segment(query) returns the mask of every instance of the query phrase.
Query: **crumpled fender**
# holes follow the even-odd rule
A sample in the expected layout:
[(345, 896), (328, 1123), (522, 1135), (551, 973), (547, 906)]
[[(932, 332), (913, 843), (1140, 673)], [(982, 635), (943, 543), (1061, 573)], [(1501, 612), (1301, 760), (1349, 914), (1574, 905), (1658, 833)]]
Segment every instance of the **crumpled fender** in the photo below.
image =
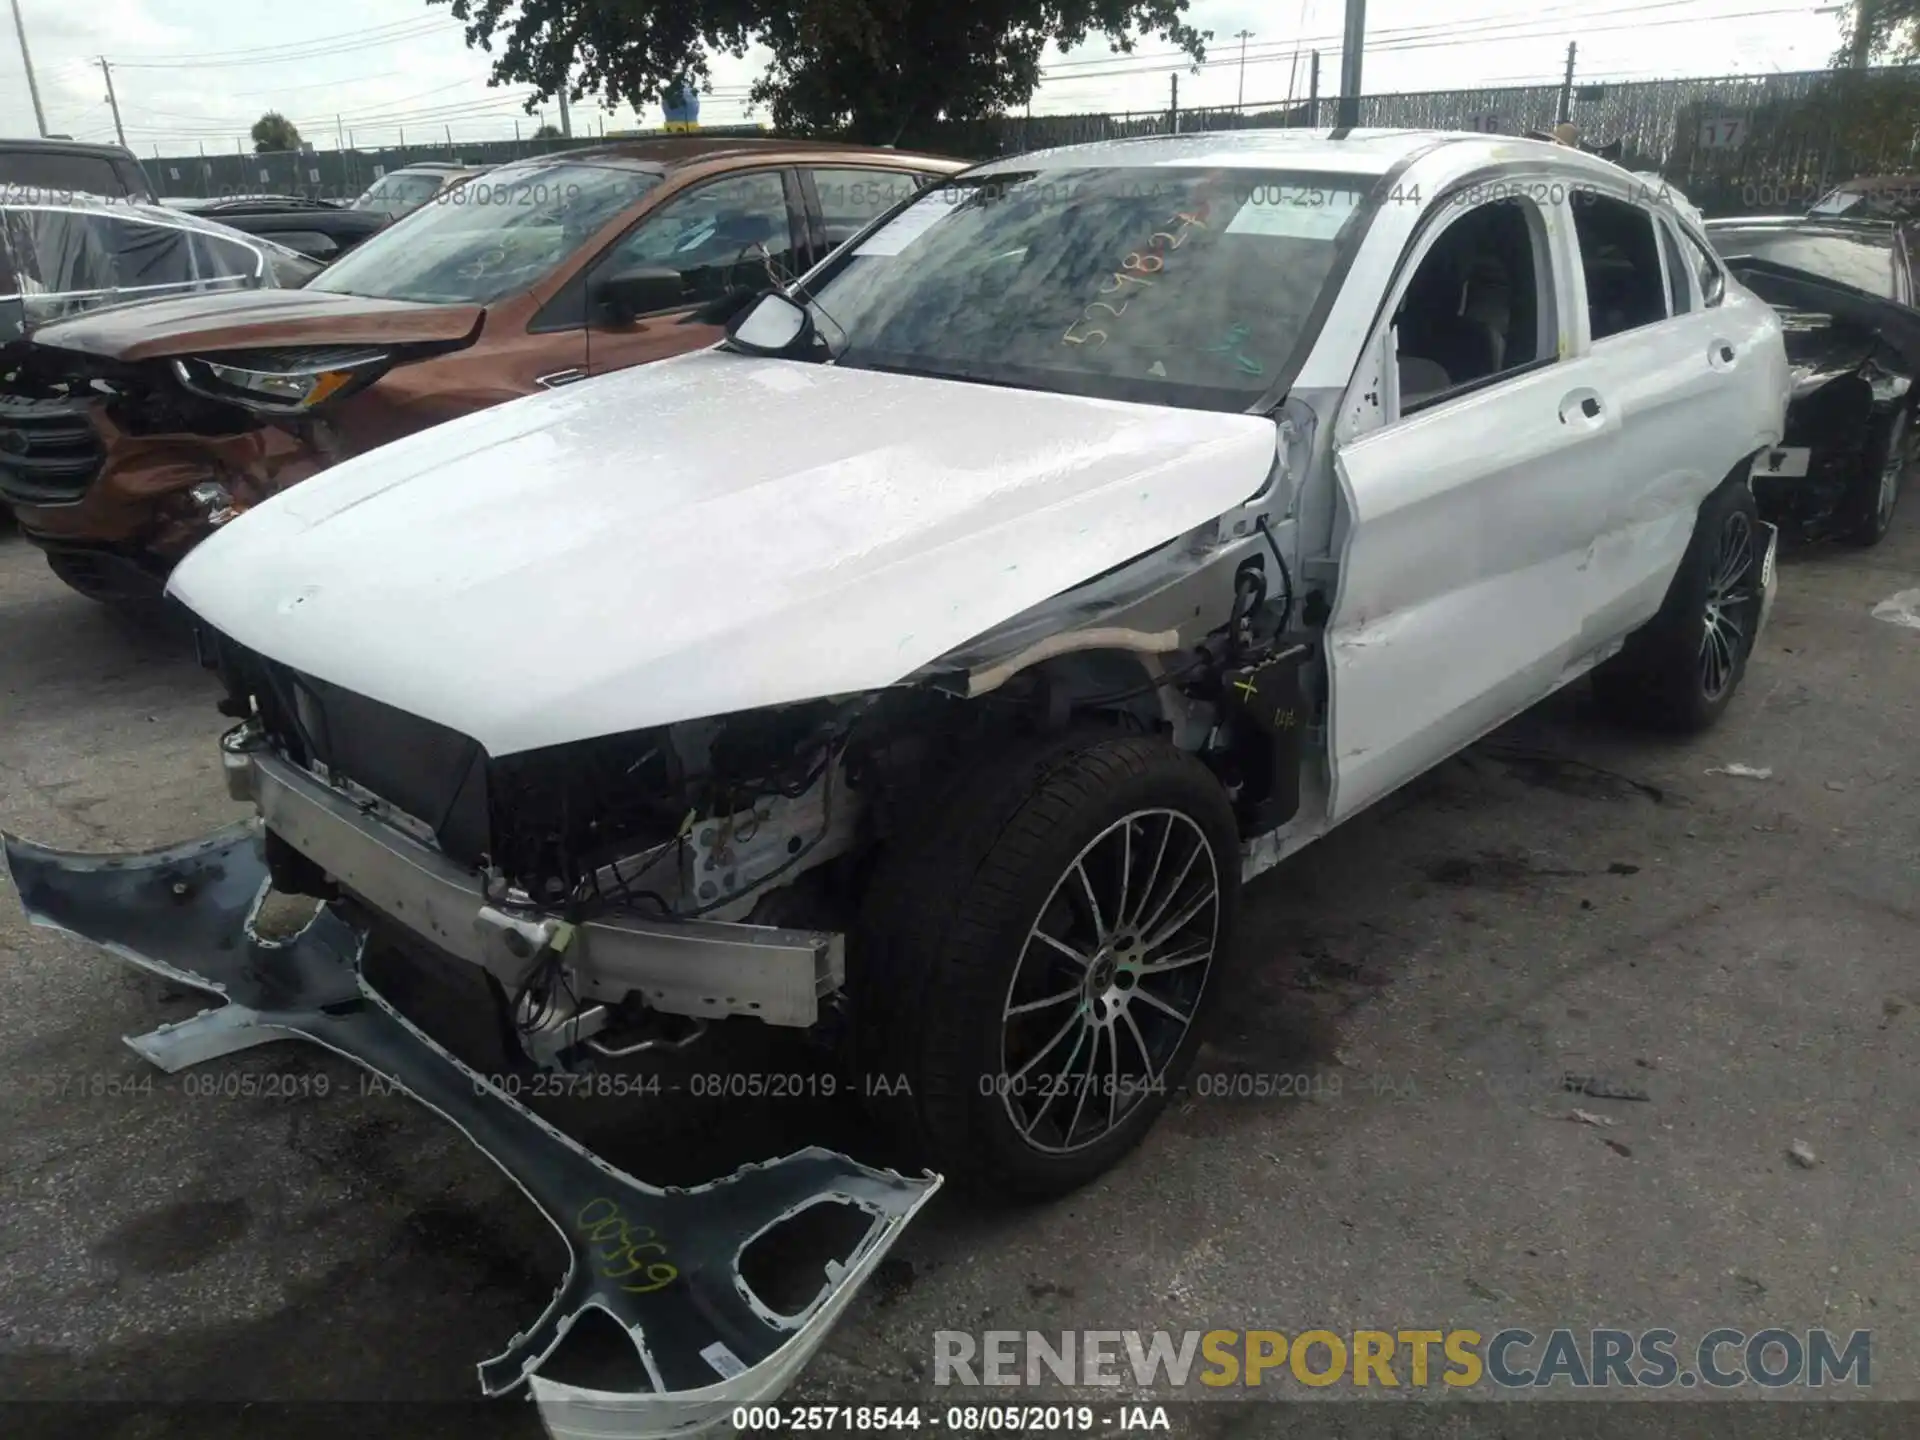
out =
[[(528, 1383), (555, 1437), (665, 1437), (697, 1434), (727, 1424), (733, 1407), (776, 1397), (796, 1375), (906, 1224), (941, 1184), (938, 1175), (909, 1178), (812, 1147), (693, 1188), (654, 1188), (608, 1164), (496, 1088), (407, 1021), (365, 982), (358, 964), (365, 936), (329, 906), (291, 940), (258, 936), (252, 920), (269, 886), (260, 825), (251, 821), (176, 847), (127, 855), (88, 855), (49, 849), (5, 835), (5, 858), (30, 921), (98, 944), (127, 962), (224, 999), (224, 1005), (126, 1042), (167, 1072), (290, 1036), (311, 1040), (380, 1075), (456, 1126), (520, 1187), (562, 1235), (570, 1256), (568, 1270), (543, 1314), (478, 1369), (482, 1390), (491, 1397)], [(868, 1231), (843, 1265), (831, 1263), (817, 1296), (796, 1316), (779, 1315), (750, 1290), (740, 1271), (740, 1254), (760, 1234), (815, 1203), (843, 1201), (872, 1217)], [(536, 1372), (582, 1314), (595, 1307), (613, 1318), (631, 1338), (652, 1388), (634, 1393), (588, 1390), (541, 1378)]]

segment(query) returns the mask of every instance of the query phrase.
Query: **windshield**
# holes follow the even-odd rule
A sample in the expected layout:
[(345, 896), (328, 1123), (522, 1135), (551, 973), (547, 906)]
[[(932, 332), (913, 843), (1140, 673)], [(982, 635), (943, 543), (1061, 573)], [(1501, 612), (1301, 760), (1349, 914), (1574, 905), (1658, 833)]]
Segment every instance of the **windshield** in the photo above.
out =
[(352, 209), (385, 213), (396, 217), (410, 212), (434, 197), (445, 177), (437, 173), (399, 171), (378, 181), (353, 202)]
[(96, 206), (24, 203), (0, 191), (0, 300), (17, 300), (27, 328), (88, 310), (194, 291), (298, 285), (320, 267), (280, 246), (178, 213), (134, 205)]
[(962, 178), (929, 191), (855, 247), (810, 287), (816, 321), (840, 364), (1194, 408), (1243, 410), (1276, 384), (1304, 354), (1341, 244), (1356, 238), (1370, 218), (1372, 178), (1248, 170), (1153, 168), (994, 173)]
[(1819, 277), (1845, 284), (1883, 298), (1895, 298), (1891, 233), (1830, 233), (1825, 231), (1747, 230), (1710, 227), (1709, 233), (1715, 247), (1724, 258), (1749, 257), (1799, 269)]
[(612, 162), (558, 161), (506, 166), (449, 191), (362, 243), (315, 279), (308, 288), (327, 292), (422, 302), (485, 304), (536, 283), (622, 211), (661, 182), (657, 170)]

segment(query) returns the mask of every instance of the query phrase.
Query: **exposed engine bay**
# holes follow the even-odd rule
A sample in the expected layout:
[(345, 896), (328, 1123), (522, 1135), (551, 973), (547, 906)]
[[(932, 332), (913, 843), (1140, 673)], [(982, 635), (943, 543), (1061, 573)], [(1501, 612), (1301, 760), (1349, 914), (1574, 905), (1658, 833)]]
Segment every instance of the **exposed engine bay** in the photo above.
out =
[[(1184, 648), (1157, 628), (1151, 639), (1171, 654), (1142, 656), (1097, 643), (1038, 659), (1020, 656), (1029, 618), (896, 688), (625, 732), (496, 757), (454, 730), (271, 661), (206, 628), (202, 657), (225, 681), (224, 712), (241, 721), (223, 742), (238, 795), (255, 800), (267, 820), (266, 853), (277, 889), (343, 904), (373, 931), (390, 930), (398, 896), (384, 890), (392, 865), (353, 861), (289, 811), (351, 804), (358, 826), (420, 847), (412, 868), (429, 867), (480, 916), (477, 934), (435, 934), (433, 944), (488, 971), (525, 1060), (547, 1067), (590, 1065), (691, 1037), (672, 1017), (703, 1023), (738, 1016), (839, 1035), (849, 944), (877, 852), (937, 798), (942, 781), (985, 753), (1073, 725), (1166, 735), (1204, 760), (1234, 799), (1244, 836), (1273, 831), (1299, 812), (1310, 738), (1320, 733), (1325, 688), (1311, 662), (1327, 602), (1318, 590), (1297, 596), (1279, 546), (1264, 528), (1237, 542), (1238, 569), (1207, 563), (1177, 546), (1090, 583), (1077, 598), (1090, 640), (1146, 633), (1118, 622), (1194, 609), (1202, 590), (1218, 586), (1227, 621)], [(713, 943), (680, 967), (650, 958), (660, 943), (710, 933)]]

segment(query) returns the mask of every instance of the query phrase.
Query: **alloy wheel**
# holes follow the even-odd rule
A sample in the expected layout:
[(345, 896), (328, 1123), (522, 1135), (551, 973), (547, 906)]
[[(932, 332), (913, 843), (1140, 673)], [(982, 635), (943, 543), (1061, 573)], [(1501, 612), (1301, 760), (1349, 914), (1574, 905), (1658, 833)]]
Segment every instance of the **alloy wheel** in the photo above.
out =
[(1030, 928), (1011, 978), (1001, 1018), (1001, 1070), (995, 1081), (1016, 1132), (1032, 1148), (1057, 1155), (1081, 1151), (1114, 1133), (1139, 1104), (1162, 1087), (1165, 1071), (1184, 1043), (1212, 969), (1219, 938), (1222, 878), (1217, 856), (1200, 826), (1178, 810), (1154, 809), (1133, 812), (1109, 826), (1084, 847), (1055, 883)]
[(1754, 528), (1749, 515), (1736, 510), (1727, 516), (1720, 534), (1709, 576), (1698, 670), (1703, 696), (1709, 701), (1716, 701), (1733, 685), (1740, 661), (1750, 643), (1758, 598)]

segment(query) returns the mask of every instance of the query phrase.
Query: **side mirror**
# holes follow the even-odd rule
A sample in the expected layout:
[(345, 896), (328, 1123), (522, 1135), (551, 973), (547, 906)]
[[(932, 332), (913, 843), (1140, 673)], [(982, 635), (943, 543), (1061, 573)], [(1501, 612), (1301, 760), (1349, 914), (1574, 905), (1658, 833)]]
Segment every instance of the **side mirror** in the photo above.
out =
[(772, 356), (787, 353), (806, 343), (814, 334), (813, 320), (806, 307), (778, 291), (768, 291), (727, 326), (727, 340), (737, 348), (749, 354)]
[(607, 312), (616, 323), (627, 323), (640, 315), (673, 308), (684, 302), (684, 280), (678, 271), (662, 267), (632, 267), (603, 276), (594, 282), (592, 295), (595, 305)]

